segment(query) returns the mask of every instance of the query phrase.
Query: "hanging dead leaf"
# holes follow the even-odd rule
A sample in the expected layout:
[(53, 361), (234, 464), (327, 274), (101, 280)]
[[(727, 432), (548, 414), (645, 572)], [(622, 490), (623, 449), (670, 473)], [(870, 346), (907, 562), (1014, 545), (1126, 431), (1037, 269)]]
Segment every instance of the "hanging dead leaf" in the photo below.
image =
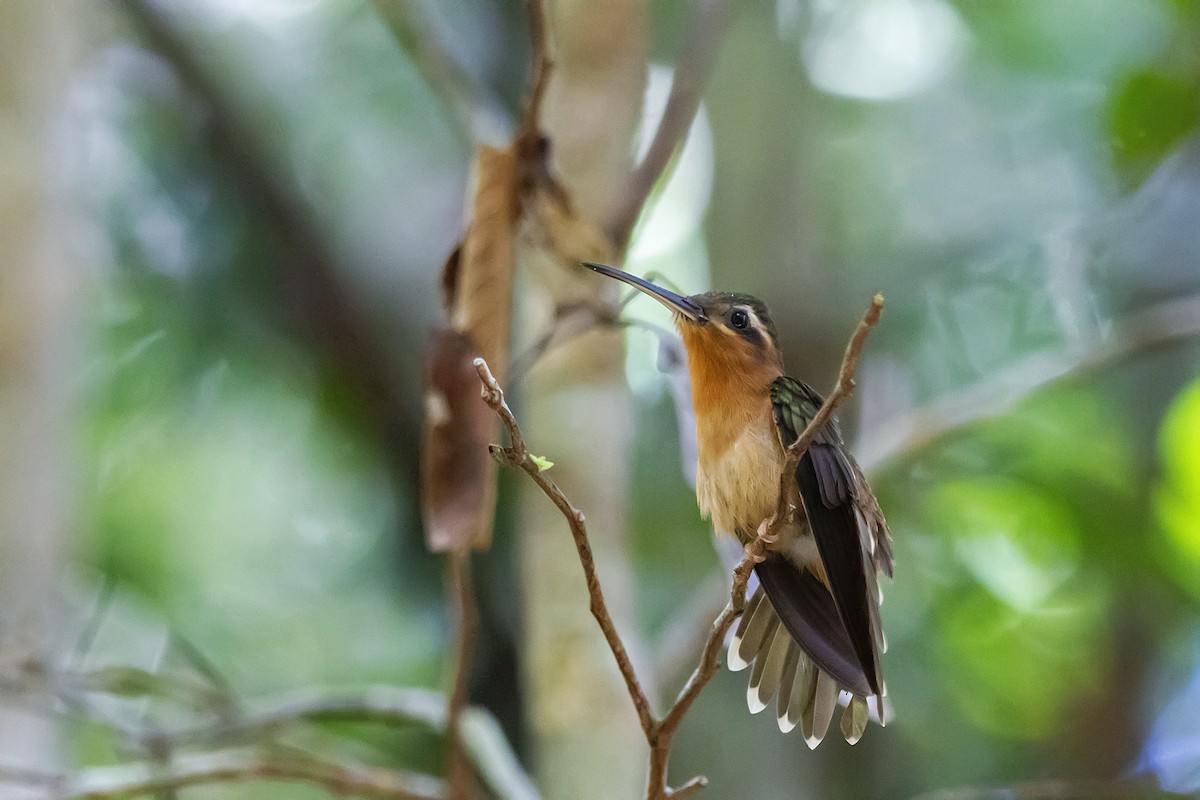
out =
[(506, 373), (507, 351), (511, 312), (515, 232), (518, 210), (518, 164), (512, 149), (501, 149), (481, 144), (477, 151), (475, 166), (475, 189), (472, 202), (470, 222), (462, 244), (455, 271), (451, 324), (457, 330), (469, 335), (499, 381), (503, 382)]
[(471, 363), (474, 357), (484, 357), (500, 381), (506, 372), (512, 293), (515, 228), (518, 215), (517, 164), (512, 150), (481, 145), (477, 152), (470, 219), (463, 241), (451, 254), (442, 272), (442, 295), (451, 319), (451, 327), (435, 331), (427, 350), (425, 370), (425, 422), (422, 446), (422, 503), (428, 549), (438, 552), (467, 547), (483, 549), (490, 545), (496, 488), (497, 469), (486, 448), (497, 437), (498, 424), (481, 400), (478, 377)]
[(475, 349), (468, 336), (449, 328), (439, 328), (433, 332), (427, 347), (425, 363), (425, 420), (421, 454), (421, 495), (427, 547), (436, 553), (469, 546), (478, 548), (489, 543), (495, 489), (495, 464), (487, 449), (496, 432), (495, 417), (481, 400), (479, 379), (472, 363), (476, 356)]

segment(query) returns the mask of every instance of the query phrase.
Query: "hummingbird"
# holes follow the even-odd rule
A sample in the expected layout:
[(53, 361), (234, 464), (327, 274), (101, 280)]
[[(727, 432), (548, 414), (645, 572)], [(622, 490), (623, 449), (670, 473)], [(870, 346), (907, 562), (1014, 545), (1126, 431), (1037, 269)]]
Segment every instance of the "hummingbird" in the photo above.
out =
[[(868, 698), (873, 698), (882, 725), (884, 685), (880, 656), (886, 648), (879, 615), (879, 574), (893, 575), (892, 539), (877, 499), (844, 442), (835, 416), (818, 434), (793, 475), (804, 508), (769, 546), (764, 559), (753, 568), (758, 580), (729, 645), (727, 663), (734, 671), (752, 666), (747, 697), (751, 713), (759, 713), (776, 697), (777, 725), (785, 733), (800, 725), (807, 745), (813, 749), (824, 739), (840, 698), (845, 702), (840, 724), (843, 737), (853, 745), (863, 736), (868, 718)], [(751, 295), (719, 292), (682, 296), (608, 265), (583, 262), (583, 266), (634, 287), (669, 308), (685, 347), (695, 418), (697, 451), (696, 494), (702, 516), (711, 519), (716, 534), (733, 536), (745, 546), (753, 541), (761, 524), (775, 513), (786, 447), (797, 439), (824, 402), (822, 396), (804, 382), (785, 374), (777, 334), (766, 304)]]

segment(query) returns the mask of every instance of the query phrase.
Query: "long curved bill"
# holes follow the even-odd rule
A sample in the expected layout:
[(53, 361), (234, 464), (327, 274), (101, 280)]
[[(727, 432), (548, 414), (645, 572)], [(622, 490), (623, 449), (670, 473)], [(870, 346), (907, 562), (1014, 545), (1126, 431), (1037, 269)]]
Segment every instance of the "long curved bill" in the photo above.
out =
[(687, 298), (665, 289), (643, 279), (613, 267), (593, 262), (580, 262), (580, 264), (598, 273), (628, 284), (657, 300), (670, 310), (680, 314), (696, 323), (703, 323), (707, 321), (702, 309)]

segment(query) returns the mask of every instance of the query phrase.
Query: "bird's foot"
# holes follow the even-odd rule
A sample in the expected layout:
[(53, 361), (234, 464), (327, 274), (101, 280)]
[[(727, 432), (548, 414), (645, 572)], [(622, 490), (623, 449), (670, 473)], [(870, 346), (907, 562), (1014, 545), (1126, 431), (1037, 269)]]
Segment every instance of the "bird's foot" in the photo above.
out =
[(764, 546), (770, 547), (778, 542), (779, 538), (778, 529), (772, 530), (770, 519), (762, 521), (756, 533), (756, 540), (762, 542)]
[(746, 554), (756, 563), (760, 563), (764, 561), (771, 546), (777, 542), (778, 534), (771, 532), (767, 520), (760, 524), (755, 538), (746, 544), (745, 549)]

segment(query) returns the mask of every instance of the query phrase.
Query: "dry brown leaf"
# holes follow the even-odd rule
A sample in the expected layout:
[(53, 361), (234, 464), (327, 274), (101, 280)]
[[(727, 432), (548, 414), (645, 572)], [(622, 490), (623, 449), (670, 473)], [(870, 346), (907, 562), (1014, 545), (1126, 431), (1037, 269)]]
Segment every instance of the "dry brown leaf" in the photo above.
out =
[(455, 276), (451, 320), (452, 328), (469, 335), (499, 381), (504, 380), (511, 310), (515, 232), (518, 209), (517, 183), (518, 177), (517, 160), (511, 148), (503, 149), (482, 145), (477, 150), (475, 169), (475, 186), (469, 226), (462, 245)]
[(438, 328), (432, 334), (425, 354), (425, 423), (422, 442), (421, 489), (427, 547), (433, 552), (442, 552), (466, 546), (478, 547), (490, 540), (491, 506), (494, 498), (495, 464), (488, 452), (488, 445), (495, 435), (495, 417), (480, 398), (480, 383), (473, 365), (475, 349), (468, 336), (450, 328)]
[(480, 385), (471, 361), (477, 356), (485, 358), (499, 380), (505, 376), (511, 311), (515, 230), (518, 212), (516, 159), (511, 149), (478, 147), (470, 222), (463, 240), (449, 258), (442, 275), (443, 293), (452, 327), (435, 331), (427, 350), (425, 376), (425, 423), (422, 445), (422, 503), (428, 549), (439, 552), (468, 547), (482, 550), (490, 545), (496, 490), (497, 469), (486, 448), (497, 437), (497, 422), (480, 399)]

